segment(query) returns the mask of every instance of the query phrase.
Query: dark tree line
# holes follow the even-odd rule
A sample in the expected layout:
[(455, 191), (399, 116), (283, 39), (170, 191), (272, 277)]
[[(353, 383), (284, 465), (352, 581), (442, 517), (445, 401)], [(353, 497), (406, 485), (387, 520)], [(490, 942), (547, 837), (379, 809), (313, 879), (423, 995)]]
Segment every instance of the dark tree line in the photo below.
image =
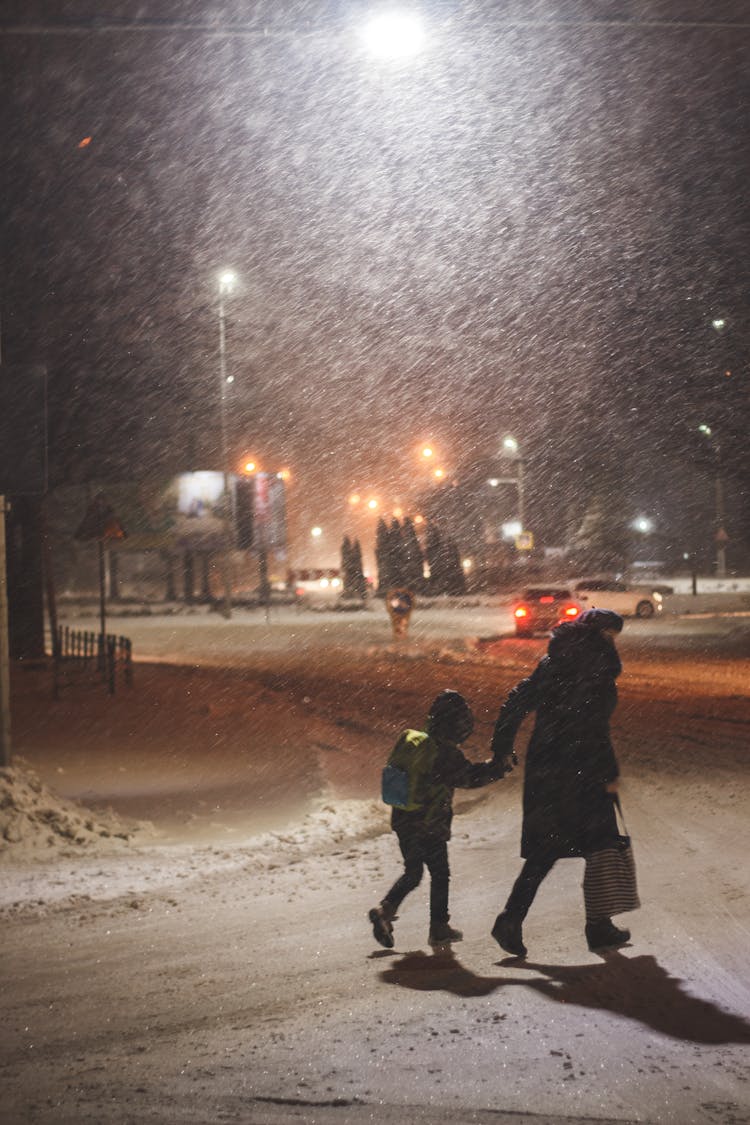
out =
[(363, 570), (362, 553), (360, 543), (358, 539), (351, 540), (345, 535), (342, 545), (341, 556), (341, 567), (343, 583), (343, 596), (347, 598), (364, 600), (367, 592), (367, 585)]
[[(461, 596), (466, 591), (465, 578), (457, 545), (434, 524), (428, 525), (423, 549), (417, 536), (412, 520), (406, 517), (401, 524), (394, 518), (388, 526), (382, 518), (377, 525), (375, 553), (378, 573), (378, 594), (382, 595), (394, 587), (408, 588), (424, 594)], [(425, 561), (429, 570), (429, 578), (424, 577)]]

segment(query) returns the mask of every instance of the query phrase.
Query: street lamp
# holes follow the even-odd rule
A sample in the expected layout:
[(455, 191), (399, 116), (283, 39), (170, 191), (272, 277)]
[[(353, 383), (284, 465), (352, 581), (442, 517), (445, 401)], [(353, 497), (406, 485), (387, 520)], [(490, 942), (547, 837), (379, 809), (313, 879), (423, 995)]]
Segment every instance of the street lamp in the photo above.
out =
[(227, 619), (231, 618), (231, 610), (230, 523), (229, 452), (227, 426), (227, 411), (228, 385), (233, 381), (233, 377), (227, 375), (226, 349), (226, 328), (225, 299), (233, 290), (236, 283), (236, 276), (233, 271), (225, 270), (219, 274), (218, 281), (219, 360), (220, 398), (220, 420), (221, 464), (223, 476), (222, 514), (223, 532), (223, 558), (222, 563), (224, 591), (223, 615)]
[[(515, 483), (518, 493), (518, 517), (522, 530), (525, 530), (524, 491), (523, 463), (518, 441), (511, 434), (505, 434), (502, 439), (501, 450), (501, 455), (505, 457), (516, 461), (516, 477), (511, 479), (510, 483)], [(504, 480), (498, 480), (498, 484), (507, 482)]]
[(716, 578), (726, 578), (726, 545), (728, 538), (724, 525), (725, 521), (724, 491), (722, 469), (721, 445), (709, 425), (703, 423), (698, 426), (698, 431), (709, 440), (715, 456), (715, 490), (716, 530), (715, 534), (716, 550)]
[(379, 58), (395, 61), (412, 57), (421, 50), (425, 42), (425, 28), (417, 13), (393, 9), (374, 15), (363, 28), (362, 36), (369, 51)]

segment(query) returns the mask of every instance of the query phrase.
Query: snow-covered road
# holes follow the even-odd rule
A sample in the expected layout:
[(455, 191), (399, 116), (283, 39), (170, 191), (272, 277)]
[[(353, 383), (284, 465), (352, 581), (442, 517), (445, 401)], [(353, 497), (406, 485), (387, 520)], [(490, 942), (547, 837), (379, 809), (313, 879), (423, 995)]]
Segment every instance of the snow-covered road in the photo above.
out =
[[(750, 1121), (750, 887), (747, 862), (748, 786), (747, 620), (694, 622), (689, 630), (634, 623), (621, 640), (625, 666), (615, 729), (628, 825), (636, 843), (643, 908), (627, 919), (634, 941), (617, 954), (591, 955), (582, 940), (581, 863), (561, 862), (544, 885), (527, 923), (528, 961), (507, 960), (489, 936), (492, 920), (518, 868), (520, 773), (461, 802), (452, 844), (453, 916), (466, 938), (449, 953), (432, 954), (426, 943), (426, 888), (420, 888), (403, 906), (393, 952), (374, 946), (365, 915), (398, 871), (397, 848), (375, 796), (379, 768), (395, 729), (418, 718), (433, 692), (448, 683), (470, 695), (481, 720), (474, 750), (481, 756), (498, 702), (509, 686), (534, 665), (544, 642), (495, 641), (464, 619), (394, 646), (375, 619), (363, 631), (326, 615), (305, 631), (291, 621), (292, 639), (239, 620), (226, 624), (223, 658), (215, 621), (186, 630), (174, 643), (188, 666), (138, 665), (135, 690), (110, 702), (71, 686), (54, 705), (32, 674), (14, 688), (16, 747), (55, 791), (128, 816), (152, 815), (154, 830), (80, 846), (8, 848), (0, 860), (0, 904), (4, 913), (2, 1069), (5, 1119), (11, 1122), (319, 1122), (634, 1122), (727, 1125)], [(130, 630), (140, 654), (170, 656), (159, 631), (181, 627), (154, 620)]]

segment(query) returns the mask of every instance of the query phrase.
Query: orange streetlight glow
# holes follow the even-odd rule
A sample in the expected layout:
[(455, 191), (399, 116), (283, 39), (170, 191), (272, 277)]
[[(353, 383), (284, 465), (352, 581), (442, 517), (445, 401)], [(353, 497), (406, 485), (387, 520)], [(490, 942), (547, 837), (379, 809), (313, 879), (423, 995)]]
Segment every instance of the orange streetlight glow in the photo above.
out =
[(355, 506), (360, 503), (361, 498), (358, 493), (354, 493), (349, 496), (349, 501), (350, 505)]
[(249, 460), (243, 463), (243, 472), (247, 474), (251, 474), (255, 472), (257, 467), (255, 461)]
[(433, 449), (429, 446), (425, 446), (422, 450), (422, 456), (427, 459), (431, 458), (434, 454)]
[(377, 509), (378, 505), (378, 501), (375, 499), (370, 499), (367, 504), (368, 508), (372, 510)]

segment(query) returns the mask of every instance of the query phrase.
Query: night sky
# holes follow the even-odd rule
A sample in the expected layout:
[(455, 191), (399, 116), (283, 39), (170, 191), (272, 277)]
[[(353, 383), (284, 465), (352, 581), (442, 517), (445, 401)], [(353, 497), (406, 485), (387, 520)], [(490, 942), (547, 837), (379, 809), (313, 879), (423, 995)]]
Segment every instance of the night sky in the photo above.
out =
[(429, 35), (423, 53), (408, 61), (374, 59), (359, 36), (368, 6), (359, 2), (4, 0), (0, 17), (0, 80), (2, 99), (2, 319), (5, 362), (45, 362), (49, 372), (51, 484), (219, 466), (217, 271), (231, 266), (241, 281), (227, 303), (233, 454), (253, 453), (264, 469), (291, 469), (290, 504), (297, 521), (344, 526), (347, 495), (354, 489), (407, 505), (426, 479), (416, 452), (428, 437), (449, 469), (497, 451), (504, 432), (518, 437), (526, 464), (530, 523), (552, 543), (562, 522), (577, 523), (597, 488), (628, 515), (651, 514), (668, 540), (710, 534), (712, 450), (696, 429), (704, 421), (720, 436), (732, 538), (748, 543), (748, 334), (750, 4), (742, 2), (503, 2), (435, 0), (418, 5)]

